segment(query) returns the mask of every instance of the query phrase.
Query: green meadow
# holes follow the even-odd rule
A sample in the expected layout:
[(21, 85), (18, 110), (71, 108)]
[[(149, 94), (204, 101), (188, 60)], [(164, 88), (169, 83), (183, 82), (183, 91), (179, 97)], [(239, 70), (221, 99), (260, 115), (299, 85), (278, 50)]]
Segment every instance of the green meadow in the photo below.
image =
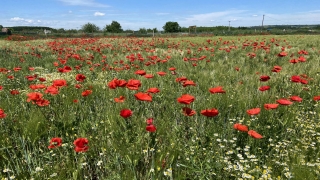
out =
[(320, 53), (319, 36), (305, 35), (278, 36), (274, 35), (262, 35), (260, 36), (231, 36), (152, 38), (66, 38), (31, 40), (26, 40), (22, 37), (14, 40), (0, 40), (0, 179), (126, 179), (130, 180), (185, 179), (320, 179)]

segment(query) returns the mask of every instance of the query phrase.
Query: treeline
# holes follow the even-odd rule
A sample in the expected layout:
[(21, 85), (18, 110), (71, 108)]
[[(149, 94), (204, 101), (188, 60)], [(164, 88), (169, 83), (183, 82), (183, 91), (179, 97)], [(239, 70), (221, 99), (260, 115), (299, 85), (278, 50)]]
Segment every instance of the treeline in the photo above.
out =
[(53, 28), (41, 26), (15, 26), (11, 27), (6, 27), (9, 28), (16, 32), (27, 31), (42, 31), (46, 29), (47, 30), (54, 30)]
[(196, 30), (192, 28), (186, 27), (181, 27), (181, 32), (185, 32), (186, 33), (190, 31), (190, 33), (193, 32), (201, 33), (203, 32), (207, 32), (224, 31), (229, 31), (229, 27), (230, 29), (230, 31), (235, 30), (245, 30), (249, 28), (247, 27), (237, 27), (221, 26), (208, 27), (204, 27), (200, 26), (201, 27), (196, 27)]

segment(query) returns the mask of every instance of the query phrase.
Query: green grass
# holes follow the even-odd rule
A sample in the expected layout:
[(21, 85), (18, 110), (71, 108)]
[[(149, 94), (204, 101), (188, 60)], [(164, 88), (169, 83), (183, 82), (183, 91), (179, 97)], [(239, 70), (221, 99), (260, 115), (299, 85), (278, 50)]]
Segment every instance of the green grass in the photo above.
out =
[[(312, 98), (320, 95), (319, 77), (320, 49), (318, 36), (242, 36), (234, 37), (154, 38), (129, 38), (53, 39), (26, 41), (0, 41), (0, 87), (0, 107), (7, 116), (0, 120), (0, 177), (20, 179), (154, 179), (264, 179), (320, 179), (319, 141), (320, 143), (319, 102)], [(55, 79), (66, 79), (67, 86), (59, 88), (59, 95), (44, 94), (45, 89), (33, 90), (28, 87), (32, 84), (44, 84), (49, 87)], [(126, 80), (137, 79), (142, 83), (138, 91), (120, 87), (112, 90), (106, 85), (115, 78)], [(267, 103), (274, 103), (281, 98), (289, 98), (294, 95), (304, 98), (302, 102), (295, 102), (289, 106), (280, 105), (276, 110), (264, 110), (263, 105)], [(187, 106), (196, 111), (196, 115), (189, 117), (182, 113), (183, 104), (177, 103), (177, 98), (184, 94), (191, 94), (196, 100)], [(41, 92), (50, 105), (42, 107), (27, 101), (27, 94), (34, 91)], [(134, 96), (137, 92), (145, 92), (152, 87), (157, 87), (161, 92), (152, 95), (152, 102), (137, 101)], [(234, 123), (241, 123), (263, 135), (263, 139), (254, 139), (246, 133), (233, 129)], [(89, 151), (81, 153), (75, 152), (73, 142), (80, 137), (88, 138)], [(294, 83), (290, 81), (291, 76), (307, 74), (308, 84)], [(52, 137), (61, 137), (63, 142), (62, 146), (48, 150), (49, 142)], [(196, 86), (183, 87), (176, 79), (183, 76), (195, 82)], [(213, 117), (206, 117), (200, 114), (201, 110), (216, 108), (220, 115)], [(147, 118), (153, 118), (157, 130), (153, 133), (146, 131), (146, 122)], [(226, 94), (210, 94), (209, 87), (223, 86)], [(120, 111), (126, 108), (133, 110), (133, 115), (125, 120), (120, 115)], [(139, 68), (155, 76), (150, 79), (134, 74)], [(45, 82), (27, 80), (26, 76), (35, 74), (39, 77), (47, 78)], [(255, 116), (249, 116), (246, 110), (261, 107), (261, 112)], [(289, 63), (290, 59), (306, 56), (307, 61), (294, 64)], [(69, 65), (73, 70), (62, 74), (56, 69)], [(77, 82), (75, 76), (80, 73), (86, 76), (85, 82)], [(115, 103), (113, 99), (120, 96), (126, 97), (124, 103)], [(259, 80), (261, 75), (270, 75), (270, 80), (264, 83)], [(261, 47), (253, 47), (254, 42), (265, 42), (266, 50)], [(289, 56), (277, 57), (283, 46)], [(202, 60), (184, 62), (184, 58), (198, 58), (207, 56)], [(264, 85), (270, 85), (270, 90), (262, 92), (257, 89)], [(81, 93), (89, 88), (93, 93), (83, 98)], [(271, 72), (275, 65), (283, 67), (279, 73)], [(176, 76), (171, 74), (169, 67), (175, 67)], [(10, 90), (18, 90), (21, 94), (11, 95)], [(164, 71), (168, 75), (158, 76), (158, 71)], [(297, 54), (301, 50), (308, 51), (307, 55)], [(255, 53), (256, 57), (250, 58), (247, 53)], [(72, 58), (73, 54), (78, 54), (81, 59)], [(21, 67), (21, 71), (14, 71), (14, 67)], [(82, 84), (80, 89), (75, 88), (75, 84)], [(243, 48), (243, 42), (251, 44)], [(58, 67), (53, 66), (54, 62), (59, 62)], [(29, 67), (36, 68), (30, 72)], [(134, 57), (130, 62), (129, 55)], [(14, 79), (7, 78), (14, 75)], [(75, 66), (81, 67), (78, 71)], [(212, 40), (209, 45), (208, 39)], [(225, 51), (230, 48), (230, 52)], [(65, 60), (65, 64), (60, 63)]]

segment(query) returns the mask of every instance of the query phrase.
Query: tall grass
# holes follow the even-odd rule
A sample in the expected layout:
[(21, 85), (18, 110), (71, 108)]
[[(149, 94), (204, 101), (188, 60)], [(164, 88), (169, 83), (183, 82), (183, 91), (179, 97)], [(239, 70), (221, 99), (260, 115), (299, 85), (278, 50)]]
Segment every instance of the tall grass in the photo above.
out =
[[(66, 39), (23, 41), (0, 41), (0, 81), (0, 107), (6, 115), (0, 122), (0, 130), (2, 137), (0, 141), (0, 178), (13, 179), (175, 179), (320, 179), (320, 162), (319, 155), (320, 129), (319, 102), (312, 99), (320, 94), (319, 78), (320, 50), (318, 36), (253, 36), (249, 37), (143, 38), (116, 38)], [(50, 87), (56, 79), (65, 79), (68, 86), (61, 87), (58, 94), (52, 95), (45, 93), (45, 89), (31, 90), (30, 84), (43, 84)], [(141, 82), (140, 90), (130, 90), (125, 87), (109, 88), (107, 84), (115, 78), (125, 80), (136, 79)], [(299, 96), (304, 100), (288, 106), (279, 105), (276, 110), (264, 110), (264, 104), (276, 103), (281, 98), (289, 98), (294, 95)], [(31, 101), (27, 103), (28, 93), (37, 91), (43, 93), (43, 98), (51, 103), (46, 106), (39, 106)], [(145, 92), (153, 86), (161, 91), (152, 95), (152, 102), (138, 101), (134, 95), (138, 92)], [(237, 123), (243, 124), (262, 135), (263, 139), (255, 139), (246, 132), (237, 131), (232, 126)], [(89, 149), (85, 152), (76, 152), (73, 142), (80, 137), (87, 138)], [(195, 97), (195, 101), (188, 105), (180, 104), (176, 99), (185, 93)], [(52, 149), (48, 148), (50, 139), (59, 136), (63, 142), (61, 146)], [(206, 117), (200, 113), (202, 110), (216, 108), (220, 113), (214, 117)], [(183, 76), (197, 85), (184, 87), (176, 79)], [(146, 132), (147, 118), (153, 118), (156, 132)], [(307, 84), (290, 82), (293, 75), (299, 75), (308, 80)], [(210, 94), (209, 88), (222, 86), (226, 93)], [(184, 116), (182, 109), (187, 106), (197, 112), (192, 116)], [(130, 109), (134, 113), (128, 118), (120, 117), (121, 109)], [(142, 69), (155, 77), (149, 79), (134, 73)], [(262, 108), (258, 115), (248, 115), (246, 111), (253, 108)], [(293, 64), (288, 61), (304, 56), (307, 61)], [(87, 76), (83, 82), (78, 82), (75, 78), (78, 73)], [(113, 99), (120, 96), (126, 97), (124, 103), (116, 103)], [(72, 67), (70, 72), (58, 72), (58, 68)], [(268, 75), (271, 80), (264, 82), (260, 81), (261, 75)], [(265, 85), (270, 86), (270, 90), (262, 92), (258, 88)], [(281, 72), (272, 72), (273, 66), (282, 66)], [(85, 97), (80, 94), (86, 90), (92, 90), (92, 94)], [(277, 55), (282, 51), (289, 53), (284, 58)], [(36, 80), (30, 81), (25, 76), (34, 76)], [(159, 71), (167, 72), (165, 76), (158, 76)], [(11, 90), (18, 90), (20, 94), (12, 95)], [(169, 71), (170, 66), (176, 68), (173, 74)], [(298, 54), (302, 49), (309, 54)], [(82, 86), (78, 89), (74, 87), (78, 84)], [(39, 78), (46, 78), (42, 83)], [(21, 66), (21, 70), (13, 69)], [(250, 57), (249, 53), (256, 55)]]

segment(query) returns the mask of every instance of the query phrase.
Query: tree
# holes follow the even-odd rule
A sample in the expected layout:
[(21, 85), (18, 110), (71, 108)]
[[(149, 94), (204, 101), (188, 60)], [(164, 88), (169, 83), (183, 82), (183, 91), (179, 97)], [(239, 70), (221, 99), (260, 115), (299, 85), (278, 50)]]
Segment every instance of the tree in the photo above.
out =
[(157, 28), (154, 28), (152, 29), (154, 33), (157, 33), (158, 32)]
[(108, 25), (106, 25), (105, 30), (106, 32), (115, 33), (119, 33), (123, 31), (123, 29), (122, 29), (120, 24), (116, 21), (112, 21), (112, 23)]
[(140, 28), (139, 31), (141, 34), (146, 34), (147, 32), (146, 28)]
[(165, 31), (166, 32), (172, 33), (173, 32), (179, 32), (181, 28), (177, 22), (173, 22), (169, 21), (170, 22), (166, 22), (166, 23), (163, 27), (163, 28)]
[(99, 27), (94, 24), (90, 23), (86, 23), (88, 24), (83, 25), (81, 29), (82, 29), (83, 32), (88, 33), (93, 33), (99, 31)]
[(2, 30), (3, 26), (1, 24), (0, 26), (0, 30)]

